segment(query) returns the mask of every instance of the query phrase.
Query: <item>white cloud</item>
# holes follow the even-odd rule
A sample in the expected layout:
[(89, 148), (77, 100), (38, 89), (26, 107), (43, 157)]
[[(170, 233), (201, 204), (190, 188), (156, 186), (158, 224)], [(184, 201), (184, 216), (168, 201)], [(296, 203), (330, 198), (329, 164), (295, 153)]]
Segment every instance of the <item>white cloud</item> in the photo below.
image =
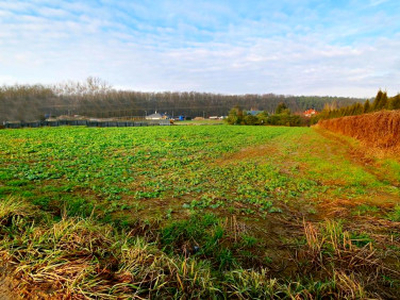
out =
[[(385, 32), (385, 37), (371, 37), (367, 35), (369, 28), (385, 28), (378, 24), (382, 15), (358, 17), (352, 24), (348, 12), (336, 11), (333, 17), (319, 18), (318, 13), (306, 7), (297, 9), (300, 13), (308, 12), (309, 23), (301, 23), (298, 14), (284, 11), (271, 11), (271, 15), (251, 18), (236, 11), (229, 6), (211, 2), (200, 4), (194, 2), (176, 7), (170, 2), (158, 4), (165, 10), (165, 17), (159, 16), (160, 10), (153, 6), (154, 12), (143, 4), (120, 1), (103, 8), (96, 2), (90, 3), (38, 1), (26, 4), (20, 1), (0, 2), (0, 84), (16, 81), (34, 83), (38, 82), (51, 83), (69, 79), (82, 80), (88, 76), (98, 76), (115, 85), (140, 90), (192, 90), (231, 93), (265, 93), (338, 95), (372, 97), (380, 86), (396, 93), (399, 89), (400, 50), (400, 35)], [(395, 19), (388, 17), (385, 22), (395, 23)], [(371, 24), (362, 23), (367, 19), (371, 20)]]

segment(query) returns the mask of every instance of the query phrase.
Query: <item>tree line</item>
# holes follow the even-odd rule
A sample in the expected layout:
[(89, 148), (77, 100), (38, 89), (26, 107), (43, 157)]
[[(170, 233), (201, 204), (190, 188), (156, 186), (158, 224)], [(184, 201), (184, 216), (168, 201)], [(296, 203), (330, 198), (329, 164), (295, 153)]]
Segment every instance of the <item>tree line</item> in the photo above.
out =
[(301, 114), (293, 114), (288, 106), (284, 102), (280, 102), (277, 106), (274, 114), (269, 113), (268, 111), (263, 111), (255, 112), (243, 110), (240, 106), (236, 106), (230, 110), (227, 119), (226, 117), (226, 122), (231, 125), (269, 125), (292, 126), (309, 126), (311, 119), (306, 117)]
[(395, 110), (400, 109), (400, 94), (397, 94), (396, 96), (389, 98), (386, 91), (379, 90), (376, 96), (372, 101), (366, 100), (363, 104), (359, 102), (354, 103), (350, 105), (339, 108), (326, 104), (322, 112), (316, 117), (316, 122), (319, 119), (329, 119), (342, 117), (347, 116), (361, 115), (362, 114), (384, 110)]
[(168, 114), (173, 117), (183, 115), (190, 117), (225, 116), (233, 106), (238, 105), (249, 110), (253, 108), (271, 113), (275, 111), (278, 104), (282, 102), (293, 112), (301, 112), (312, 107), (320, 111), (326, 103), (337, 102), (340, 107), (363, 101), (362, 99), (352, 98), (307, 96), (295, 96), (267, 94), (226, 95), (222, 94), (194, 92), (146, 92), (123, 90), (116, 89), (101, 79), (90, 77), (85, 82), (75, 82), (71, 81), (53, 85), (7, 85), (0, 86), (0, 121), (36, 121), (50, 116), (71, 115), (82, 115), (95, 118), (109, 118), (139, 116), (145, 116), (156, 111)]

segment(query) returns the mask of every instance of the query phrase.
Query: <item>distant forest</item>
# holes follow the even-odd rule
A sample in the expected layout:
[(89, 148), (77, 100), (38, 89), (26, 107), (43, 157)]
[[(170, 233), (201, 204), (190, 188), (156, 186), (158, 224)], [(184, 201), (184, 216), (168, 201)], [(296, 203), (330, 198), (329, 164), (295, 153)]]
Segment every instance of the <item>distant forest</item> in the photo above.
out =
[(100, 79), (90, 77), (84, 82), (70, 82), (54, 85), (16, 85), (0, 87), (0, 122), (7, 121), (30, 121), (43, 119), (49, 116), (72, 115), (80, 115), (97, 118), (117, 118), (149, 115), (157, 111), (175, 117), (181, 115), (192, 117), (226, 116), (232, 107), (239, 106), (246, 110), (253, 109), (273, 113), (282, 101), (294, 113), (313, 108), (321, 111), (327, 103), (338, 108), (351, 105), (357, 102), (364, 102), (365, 99), (334, 97), (306, 96), (289, 96), (270, 94), (225, 95), (221, 94), (193, 92), (144, 92), (120, 90), (115, 89)]

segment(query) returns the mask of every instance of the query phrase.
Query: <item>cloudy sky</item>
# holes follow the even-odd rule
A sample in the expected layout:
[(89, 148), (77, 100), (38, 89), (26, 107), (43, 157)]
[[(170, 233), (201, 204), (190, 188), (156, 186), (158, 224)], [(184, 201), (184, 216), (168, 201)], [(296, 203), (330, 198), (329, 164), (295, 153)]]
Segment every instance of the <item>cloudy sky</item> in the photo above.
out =
[(379, 88), (386, 89), (391, 96), (400, 92), (400, 0), (332, 0), (328, 1), (306, 0), (214, 0), (198, 1), (170, 0), (135, 1), (115, 0), (89, 1), (33, 0), (0, 0), (0, 84), (29, 83), (54, 83), (69, 80), (83, 80), (89, 76), (99, 77), (118, 88), (146, 91), (200, 91), (230, 94), (239, 93), (270, 93), (300, 95), (327, 95), (369, 97), (374, 96)]

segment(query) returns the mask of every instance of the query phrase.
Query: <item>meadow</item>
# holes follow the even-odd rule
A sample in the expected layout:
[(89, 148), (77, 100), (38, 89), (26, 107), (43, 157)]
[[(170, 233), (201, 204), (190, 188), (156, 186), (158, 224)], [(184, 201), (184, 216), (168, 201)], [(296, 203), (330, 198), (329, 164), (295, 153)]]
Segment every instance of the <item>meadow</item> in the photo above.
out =
[(7, 286), (11, 296), (47, 298), (123, 298), (296, 298), (400, 298), (400, 162), (396, 157), (378, 156), (366, 151), (358, 141), (322, 129), (293, 127), (221, 126), (185, 126), (125, 128), (94, 128), (72, 127), (9, 130), (0, 130), (0, 254), (3, 273), (0, 290)]

